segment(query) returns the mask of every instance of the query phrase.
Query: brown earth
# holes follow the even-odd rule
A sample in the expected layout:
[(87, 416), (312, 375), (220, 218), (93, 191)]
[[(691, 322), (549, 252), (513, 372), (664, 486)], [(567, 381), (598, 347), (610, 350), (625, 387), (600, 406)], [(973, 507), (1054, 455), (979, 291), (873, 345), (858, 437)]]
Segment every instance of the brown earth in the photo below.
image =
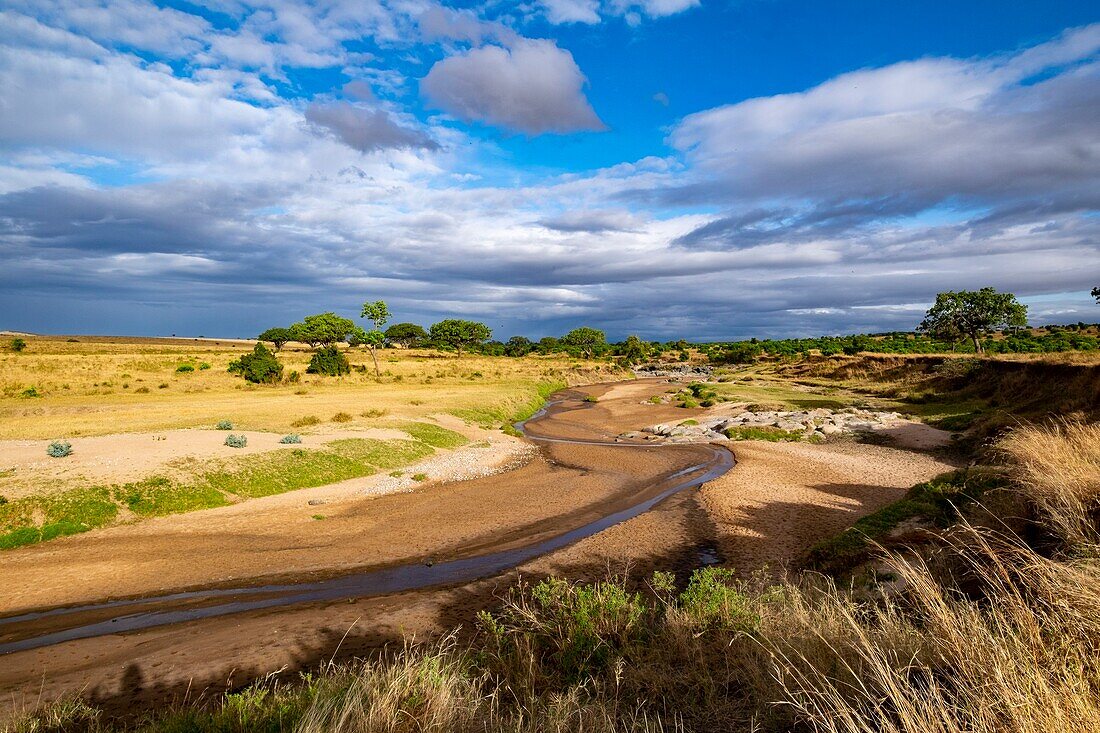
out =
[[(731, 444), (739, 463), (731, 472), (697, 490), (682, 491), (646, 513), (525, 564), (514, 573), (457, 587), (256, 611), (74, 641), (0, 656), (0, 697), (9, 711), (78, 691), (111, 708), (128, 710), (237, 686), (272, 672), (311, 668), (334, 657), (360, 654), (411, 634), (422, 638), (467, 622), (521, 575), (537, 577), (550, 573), (581, 578), (630, 567), (634, 573), (697, 566), (703, 550), (741, 571), (782, 564), (810, 545), (896, 498), (908, 487), (950, 467), (924, 454), (866, 445), (746, 444)], [(713, 448), (688, 445), (626, 449), (607, 446), (541, 443), (538, 457), (516, 470), (474, 480), (435, 485), (412, 493), (343, 499), (323, 522), (308, 522), (305, 492), (94, 532), (0, 554), (4, 583), (0, 606), (8, 617), (32, 609), (230, 584), (237, 587), (281, 580), (305, 580), (361, 568), (468, 556), (531, 543), (533, 538), (552, 536), (638, 502), (659, 479), (708, 458)], [(683, 418), (683, 410), (641, 402), (668, 387), (663, 382), (644, 381), (575, 390), (600, 398), (595, 404), (574, 400), (530, 427), (531, 434), (598, 441), (652, 423)], [(62, 616), (0, 626), (0, 642), (35, 635), (75, 620)], [(111, 613), (91, 611), (84, 622), (108, 619)]]

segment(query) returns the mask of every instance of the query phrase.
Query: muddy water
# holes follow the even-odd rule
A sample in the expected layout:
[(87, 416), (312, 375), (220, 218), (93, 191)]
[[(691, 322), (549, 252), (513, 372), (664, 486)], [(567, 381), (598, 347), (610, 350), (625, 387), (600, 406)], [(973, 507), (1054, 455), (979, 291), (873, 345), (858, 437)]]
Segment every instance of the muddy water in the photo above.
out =
[[(673, 494), (718, 478), (734, 465), (732, 454), (724, 448), (705, 446), (706, 459), (659, 478), (637, 493), (645, 499), (605, 514), (578, 527), (568, 528), (548, 537), (543, 533), (529, 543), (512, 543), (505, 549), (437, 562), (429, 559), (344, 575), (320, 581), (210, 589), (38, 611), (0, 619), (0, 654), (39, 648), (67, 641), (110, 635), (231, 614), (313, 602), (328, 602), (464, 584), (503, 573), (536, 557), (554, 551), (641, 514)], [(603, 438), (562, 437), (561, 423), (567, 422), (570, 415), (590, 407), (578, 394), (567, 391), (558, 395), (533, 417), (518, 426), (531, 441), (560, 447), (570, 445), (612, 447), (623, 453), (621, 461), (629, 461), (628, 452), (640, 449), (653, 450), (653, 446), (618, 442)]]

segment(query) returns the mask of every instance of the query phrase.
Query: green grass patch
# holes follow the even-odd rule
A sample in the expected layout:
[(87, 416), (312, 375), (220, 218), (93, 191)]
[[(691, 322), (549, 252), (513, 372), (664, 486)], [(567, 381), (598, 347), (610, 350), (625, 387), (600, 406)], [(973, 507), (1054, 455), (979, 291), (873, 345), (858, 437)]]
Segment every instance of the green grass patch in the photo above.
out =
[(419, 441), (360, 439), (343, 439), (328, 443), (326, 448), (341, 457), (366, 465), (385, 470), (399, 468), (431, 455), (435, 452), (431, 446)]
[(726, 429), (723, 433), (729, 438), (736, 441), (749, 440), (759, 440), (771, 442), (794, 442), (802, 439), (802, 432), (788, 431), (772, 426), (737, 426)]
[(399, 428), (415, 439), (435, 448), (452, 449), (465, 445), (469, 442), (467, 438), (459, 433), (433, 424), (421, 422), (411, 422), (403, 425)]
[(161, 516), (171, 514), (223, 506), (229, 503), (224, 494), (211, 485), (180, 485), (163, 476), (156, 476), (114, 487), (113, 498), (141, 517)]
[(0, 506), (0, 549), (7, 549), (80, 533), (109, 524), (117, 517), (118, 507), (111, 499), (109, 490), (105, 486), (72, 490), (49, 496), (34, 496), (10, 501)]
[(494, 405), (452, 410), (450, 414), (488, 429), (496, 425), (502, 425), (505, 433), (519, 435), (518, 431), (508, 429), (516, 423), (524, 421), (536, 413), (545, 403), (550, 395), (567, 387), (565, 381), (556, 380), (541, 382), (532, 386), (528, 397), (505, 401)]
[(872, 544), (907, 520), (917, 518), (940, 527), (946, 526), (957, 520), (961, 508), (977, 500), (987, 491), (1005, 486), (1007, 482), (1003, 476), (975, 470), (959, 470), (912, 487), (902, 499), (862, 518), (845, 531), (813, 547), (806, 556), (806, 565), (810, 568), (839, 576), (870, 559)]

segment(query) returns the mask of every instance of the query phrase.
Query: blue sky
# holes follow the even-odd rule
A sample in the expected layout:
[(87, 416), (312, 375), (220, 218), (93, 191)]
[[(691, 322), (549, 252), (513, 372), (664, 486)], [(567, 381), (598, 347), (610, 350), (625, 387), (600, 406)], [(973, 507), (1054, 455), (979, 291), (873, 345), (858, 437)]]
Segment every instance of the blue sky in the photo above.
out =
[(68, 333), (245, 335), (325, 309), (355, 315), (362, 301), (386, 298), (399, 319), (425, 323), (452, 315), (486, 320), (498, 335), (547, 335), (589, 323), (620, 337), (721, 339), (912, 328), (938, 290), (992, 286), (1017, 292), (1032, 305), (1032, 322), (1100, 320), (1088, 288), (1100, 284), (1100, 72), (1100, 14), (1093, 3), (891, 2), (794, 3), (777, 0), (560, 0), (443, 4), (430, 0), (215, 0), (201, 4), (139, 0), (3, 0), (0, 14), (0, 328)]

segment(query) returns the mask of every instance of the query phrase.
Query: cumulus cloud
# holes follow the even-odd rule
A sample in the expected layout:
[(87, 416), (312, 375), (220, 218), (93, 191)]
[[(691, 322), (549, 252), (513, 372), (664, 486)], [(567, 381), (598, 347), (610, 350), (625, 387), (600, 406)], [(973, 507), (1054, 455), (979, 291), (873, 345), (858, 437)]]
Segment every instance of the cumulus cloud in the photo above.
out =
[(312, 103), (305, 108), (304, 118), (316, 127), (333, 135), (350, 147), (365, 153), (391, 148), (421, 148), (429, 150), (438, 150), (438, 144), (422, 131), (399, 125), (386, 110), (377, 108), (366, 108), (343, 102)]
[(639, 24), (643, 17), (659, 18), (677, 14), (699, 5), (701, 0), (602, 0), (556, 0), (538, 0), (548, 21), (555, 24), (568, 24), (572, 23), (595, 24), (601, 22), (603, 16), (622, 17), (631, 25)]
[(443, 59), (435, 64), (421, 83), (421, 92), (432, 104), (462, 120), (481, 122), (532, 135), (605, 130), (605, 126), (592, 108), (583, 91), (586, 80), (570, 53), (548, 40), (521, 39), (508, 48), (492, 45), (483, 46)]

